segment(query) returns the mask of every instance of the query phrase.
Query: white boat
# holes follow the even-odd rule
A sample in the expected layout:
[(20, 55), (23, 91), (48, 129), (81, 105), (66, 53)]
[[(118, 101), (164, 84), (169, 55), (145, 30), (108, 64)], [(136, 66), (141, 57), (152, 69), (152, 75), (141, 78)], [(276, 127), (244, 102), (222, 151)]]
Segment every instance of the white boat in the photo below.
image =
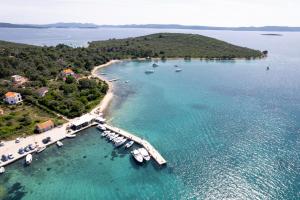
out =
[(131, 152), (131, 153), (137, 162), (142, 163), (143, 161), (143, 157), (140, 152), (136, 149)]
[(76, 137), (76, 134), (67, 134), (66, 137), (68, 138), (72, 138)]
[[(102, 124), (106, 122), (106, 119), (100, 116), (96, 118), (95, 119), (96, 122)], [(103, 126), (101, 128), (103, 127)], [(98, 127), (98, 126), (97, 126)], [(105, 127), (104, 127), (105, 128)], [(106, 130), (106, 129), (105, 129)]]
[(154, 70), (147, 70), (146, 69), (145, 74), (151, 74), (155, 72)]
[(111, 141), (118, 137), (118, 134), (115, 134), (111, 137), (110, 138)]
[(125, 138), (121, 136), (120, 137), (116, 137), (114, 140), (113, 138), (113, 142), (117, 142), (124, 139)]
[(4, 167), (0, 167), (0, 174), (3, 174), (5, 172), (5, 168)]
[(146, 161), (149, 161), (150, 160), (150, 156), (148, 152), (145, 148), (139, 148), (138, 150)]
[(97, 128), (102, 131), (105, 131), (106, 129), (103, 125), (99, 124), (98, 126), (97, 124)]
[(62, 147), (63, 145), (64, 144), (60, 141), (57, 141), (56, 143), (58, 147)]
[(39, 153), (45, 150), (46, 148), (46, 146), (41, 146), (43, 147), (38, 147), (36, 152)]
[(116, 143), (115, 141), (115, 146), (118, 147), (124, 144), (127, 140), (128, 139), (124, 138), (120, 140), (119, 139)]
[(175, 72), (181, 72), (183, 70), (181, 69), (176, 69)]
[(32, 155), (30, 154), (28, 154), (25, 159), (25, 161), (27, 165), (31, 164), (32, 160)]
[(4, 146), (4, 142), (2, 140), (0, 143), (0, 146)]
[(125, 148), (130, 148), (134, 143), (134, 141), (128, 141), (130, 142), (126, 143)]

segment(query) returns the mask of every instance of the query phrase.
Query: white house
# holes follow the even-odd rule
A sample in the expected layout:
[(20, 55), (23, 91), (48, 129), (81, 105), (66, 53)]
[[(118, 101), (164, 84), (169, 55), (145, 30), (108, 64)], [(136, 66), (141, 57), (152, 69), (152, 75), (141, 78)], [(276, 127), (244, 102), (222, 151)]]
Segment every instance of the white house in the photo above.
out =
[(5, 94), (5, 98), (4, 101), (11, 105), (17, 104), (23, 101), (22, 100), (21, 94), (13, 92), (8, 92)]

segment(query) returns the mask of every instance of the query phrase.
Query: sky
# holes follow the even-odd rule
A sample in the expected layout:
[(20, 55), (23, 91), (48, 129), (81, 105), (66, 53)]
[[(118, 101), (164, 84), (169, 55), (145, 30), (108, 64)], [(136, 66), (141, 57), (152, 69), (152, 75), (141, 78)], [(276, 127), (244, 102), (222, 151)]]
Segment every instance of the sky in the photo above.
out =
[(93, 23), (101, 25), (106, 24), (118, 25), (123, 24), (172, 24), (195, 25), (220, 26), (229, 26), (233, 27), (242, 26), (300, 26), (300, 0), (0, 0), (0, 22), (5, 22), (23, 24), (43, 24), (61, 22), (70, 22)]

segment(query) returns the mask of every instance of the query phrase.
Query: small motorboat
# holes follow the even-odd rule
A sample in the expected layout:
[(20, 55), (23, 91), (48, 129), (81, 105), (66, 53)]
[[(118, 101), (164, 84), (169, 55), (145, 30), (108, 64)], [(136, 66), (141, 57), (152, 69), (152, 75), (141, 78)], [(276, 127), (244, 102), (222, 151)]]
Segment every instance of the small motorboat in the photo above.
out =
[(181, 72), (183, 70), (181, 69), (176, 69), (175, 72)]
[(56, 143), (58, 147), (62, 147), (63, 145), (64, 144), (60, 141), (57, 141)]
[(76, 134), (66, 134), (66, 137), (69, 138), (75, 138), (76, 136)]
[(143, 157), (140, 152), (136, 149), (131, 152), (132, 155), (138, 163), (142, 163), (143, 161)]
[(153, 63), (152, 67), (156, 68), (156, 67), (160, 66), (158, 64), (154, 63)]
[(3, 174), (5, 172), (5, 168), (4, 167), (0, 167), (0, 174)]
[(180, 67), (178, 65), (174, 65), (174, 67), (177, 67), (175, 68)]
[(105, 131), (106, 129), (103, 125), (99, 124), (98, 126), (97, 124), (97, 128), (102, 131)]
[(130, 142), (126, 143), (125, 148), (130, 148), (134, 143), (134, 141), (128, 141)]
[(25, 161), (27, 165), (30, 165), (32, 161), (32, 156), (33, 155), (30, 154), (26, 155)]
[(39, 153), (45, 150), (46, 148), (46, 146), (41, 146), (43, 147), (38, 147), (36, 152)]
[(150, 156), (148, 152), (145, 148), (139, 148), (138, 150), (145, 160), (148, 161), (150, 160)]
[(154, 70), (147, 70), (146, 69), (145, 74), (151, 74), (155, 72)]
[(20, 138), (16, 138), (15, 143), (19, 143), (20, 142)]
[(118, 147), (122, 146), (127, 140), (128, 139), (125, 138), (121, 139), (115, 142), (115, 146)]

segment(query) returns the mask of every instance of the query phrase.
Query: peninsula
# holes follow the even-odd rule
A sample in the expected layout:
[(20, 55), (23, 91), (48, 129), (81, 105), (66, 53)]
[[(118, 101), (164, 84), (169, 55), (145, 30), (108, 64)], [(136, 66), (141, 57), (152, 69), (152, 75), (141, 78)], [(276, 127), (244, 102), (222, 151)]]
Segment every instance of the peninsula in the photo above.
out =
[(0, 109), (1, 113), (0, 118), (0, 139), (11, 139), (19, 136), (30, 135), (36, 131), (38, 125), (51, 120), (55, 126), (63, 124), (70, 119), (77, 117), (89, 112), (99, 104), (106, 94), (111, 95), (109, 88), (108, 83), (91, 74), (95, 66), (102, 65), (112, 60), (145, 58), (149, 59), (154, 58), (164, 59), (173, 58), (200, 58), (211, 59), (260, 58), (265, 55), (260, 51), (234, 45), (215, 39), (199, 35), (187, 34), (165, 33), (159, 33), (140, 37), (123, 39), (91, 42), (87, 48), (82, 47), (74, 48), (62, 44), (55, 46), (44, 47), (0, 41)]

